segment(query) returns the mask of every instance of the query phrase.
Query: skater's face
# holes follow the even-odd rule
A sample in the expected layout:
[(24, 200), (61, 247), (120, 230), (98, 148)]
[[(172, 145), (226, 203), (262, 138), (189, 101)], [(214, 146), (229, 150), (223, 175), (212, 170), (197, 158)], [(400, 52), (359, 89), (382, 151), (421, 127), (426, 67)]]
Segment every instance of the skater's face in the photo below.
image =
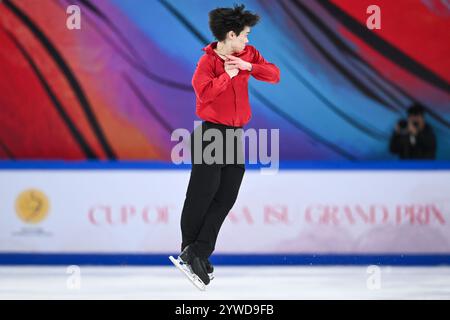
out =
[(229, 41), (231, 45), (231, 47), (234, 53), (238, 53), (245, 49), (245, 44), (249, 42), (248, 38), (248, 34), (251, 32), (250, 27), (246, 26), (240, 34), (238, 35), (233, 31), (228, 32), (227, 37), (227, 41)]

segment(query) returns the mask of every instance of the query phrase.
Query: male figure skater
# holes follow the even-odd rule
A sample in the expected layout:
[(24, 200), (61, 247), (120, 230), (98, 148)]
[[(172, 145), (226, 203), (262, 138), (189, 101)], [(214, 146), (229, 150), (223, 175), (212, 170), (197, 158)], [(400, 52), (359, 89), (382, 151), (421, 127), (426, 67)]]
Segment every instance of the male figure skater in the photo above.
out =
[[(191, 133), (191, 147), (192, 169), (181, 218), (182, 243), (181, 247), (182, 251), (177, 260), (171, 259), (199, 288), (203, 290), (213, 277), (213, 267), (208, 259), (214, 251), (217, 237), (223, 222), (236, 200), (245, 169), (242, 159), (242, 141), (237, 133), (231, 138), (226, 134), (227, 130), (234, 133), (248, 123), (251, 117), (251, 112), (248, 96), (248, 82), (250, 75), (259, 80), (271, 83), (278, 83), (280, 79), (280, 72), (277, 66), (266, 61), (255, 47), (248, 45), (248, 35), (259, 20), (259, 16), (246, 10), (244, 4), (233, 8), (218, 8), (209, 12), (209, 26), (214, 36), (218, 41), (211, 43), (203, 49), (205, 53), (199, 60), (191, 82), (196, 95), (196, 115), (204, 121)], [(202, 153), (211, 142), (205, 142), (203, 136), (210, 129), (214, 129), (222, 134), (223, 148), (222, 161), (211, 163), (202, 158), (200, 162), (194, 156), (197, 149)], [(232, 161), (226, 157), (231, 153), (234, 155)], [(226, 140), (233, 139), (231, 147)]]

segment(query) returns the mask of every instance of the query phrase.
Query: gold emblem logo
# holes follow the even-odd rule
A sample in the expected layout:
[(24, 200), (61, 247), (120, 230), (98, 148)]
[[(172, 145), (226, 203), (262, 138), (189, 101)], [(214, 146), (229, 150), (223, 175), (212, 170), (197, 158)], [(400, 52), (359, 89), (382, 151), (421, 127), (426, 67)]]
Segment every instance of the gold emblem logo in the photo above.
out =
[(26, 223), (32, 224), (36, 224), (40, 222), (46, 218), (48, 214), (49, 208), (49, 202), (47, 196), (42, 192), (36, 189), (29, 189), (19, 194), (19, 195), (16, 201), (16, 212), (19, 218)]

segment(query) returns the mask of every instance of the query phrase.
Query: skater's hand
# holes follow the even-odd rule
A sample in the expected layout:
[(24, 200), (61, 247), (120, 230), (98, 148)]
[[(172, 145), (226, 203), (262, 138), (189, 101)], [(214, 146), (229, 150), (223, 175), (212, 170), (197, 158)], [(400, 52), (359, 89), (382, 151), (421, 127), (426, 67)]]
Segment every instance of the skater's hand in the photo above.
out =
[(228, 61), (225, 61), (224, 68), (226, 72), (227, 72), (230, 77), (231, 78), (235, 77), (239, 72), (239, 68), (233, 64), (232, 64), (230, 60), (226, 60)]
[(252, 64), (241, 59), (232, 55), (226, 55), (227, 59), (226, 63), (228, 62), (229, 65), (237, 66), (236, 67), (241, 70), (251, 71), (252, 69)]

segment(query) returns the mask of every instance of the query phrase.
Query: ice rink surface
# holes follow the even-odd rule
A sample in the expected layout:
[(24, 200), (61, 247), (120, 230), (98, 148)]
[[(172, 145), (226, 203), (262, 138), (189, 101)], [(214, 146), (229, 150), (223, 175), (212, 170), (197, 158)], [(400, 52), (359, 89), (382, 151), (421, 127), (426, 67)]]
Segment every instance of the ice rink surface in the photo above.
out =
[(205, 292), (199, 292), (175, 267), (103, 267), (85, 266), (70, 268), (63, 266), (44, 267), (40, 266), (2, 266), (0, 270), (0, 299), (156, 299), (160, 300), (209, 299), (263, 299), (385, 299), (450, 299), (450, 267), (392, 267), (386, 266), (371, 268), (358, 266), (318, 267), (320, 266), (244, 267), (216, 266), (215, 277)]

